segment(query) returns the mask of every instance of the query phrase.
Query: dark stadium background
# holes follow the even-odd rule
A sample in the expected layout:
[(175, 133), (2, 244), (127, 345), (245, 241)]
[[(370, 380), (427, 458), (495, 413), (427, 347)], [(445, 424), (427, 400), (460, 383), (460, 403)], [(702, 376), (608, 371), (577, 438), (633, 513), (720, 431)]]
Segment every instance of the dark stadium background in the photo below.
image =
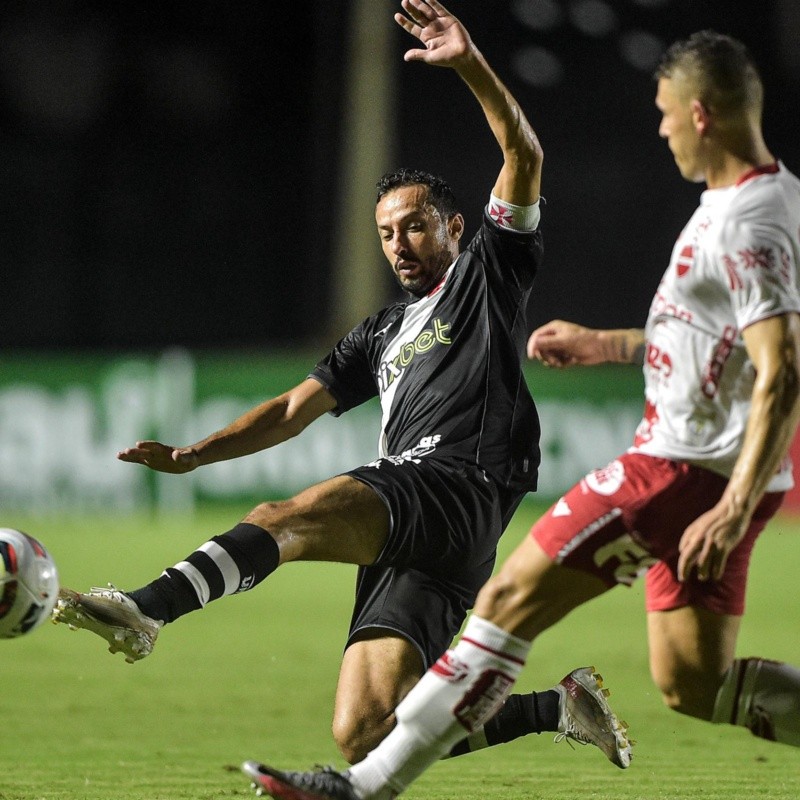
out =
[[(385, 166), (416, 165), (447, 176), (461, 200), (472, 233), (498, 168), (497, 150), (472, 97), (451, 72), (402, 62), (402, 53), (415, 42), (390, 20), (399, 2), (341, 0), (129, 3), (5, 0), (0, 7), (0, 247), (4, 275), (0, 292), (0, 343), (7, 349), (148, 349), (177, 344), (193, 348), (277, 348), (327, 345), (358, 320), (337, 318), (332, 287), (350, 227), (357, 236), (373, 236), (370, 219), (350, 220), (342, 212), (343, 154), (358, 156), (359, 142), (348, 141), (346, 76), (352, 53), (350, 33), (356, 13), (378, 15), (391, 30), (388, 55), (376, 54), (368, 69), (387, 70), (391, 81)], [(449, 7), (465, 21), (476, 42), (527, 110), (545, 147), (544, 195), (547, 256), (530, 310), (531, 326), (557, 315), (599, 326), (640, 325), (678, 229), (696, 204), (699, 188), (683, 183), (658, 132), (651, 72), (653, 48), (706, 26), (744, 38), (758, 59), (767, 84), (766, 136), (773, 152), (800, 173), (800, 14), (795, 0), (519, 0), (451, 0)], [(383, 272), (380, 303), (395, 294), (374, 238), (373, 269)], [(371, 201), (376, 174), (357, 188)]]

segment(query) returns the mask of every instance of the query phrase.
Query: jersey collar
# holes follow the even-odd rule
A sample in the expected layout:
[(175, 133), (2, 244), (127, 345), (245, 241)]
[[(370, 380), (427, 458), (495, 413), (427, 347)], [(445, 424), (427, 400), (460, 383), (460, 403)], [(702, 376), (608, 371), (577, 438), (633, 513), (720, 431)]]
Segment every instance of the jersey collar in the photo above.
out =
[(777, 161), (774, 163), (752, 169), (740, 177), (737, 181), (735, 185), (740, 186), (746, 182), (761, 175), (768, 174), (774, 174), (780, 171), (780, 167)]
[(455, 262), (453, 262), (446, 272), (445, 272), (440, 281), (426, 296), (426, 298), (430, 298), (439, 292), (443, 287), (447, 280), (447, 279), (451, 272)]

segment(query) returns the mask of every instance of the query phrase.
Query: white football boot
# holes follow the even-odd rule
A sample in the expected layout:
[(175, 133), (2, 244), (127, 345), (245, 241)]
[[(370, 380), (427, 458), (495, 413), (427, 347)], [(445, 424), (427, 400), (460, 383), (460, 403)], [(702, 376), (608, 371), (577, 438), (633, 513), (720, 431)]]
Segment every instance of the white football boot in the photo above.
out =
[(630, 767), (632, 743), (627, 734), (628, 726), (617, 718), (606, 699), (610, 693), (608, 689), (603, 688), (602, 677), (594, 671), (594, 667), (584, 667), (572, 671), (555, 688), (561, 698), (559, 706), (560, 712), (559, 731), (555, 738), (556, 743), (565, 739), (584, 744), (592, 744), (599, 748), (611, 762), (623, 769)]
[(66, 623), (72, 630), (86, 629), (100, 636), (108, 642), (110, 653), (122, 652), (127, 662), (132, 663), (145, 657), (151, 653), (160, 629), (164, 623), (144, 615), (130, 597), (109, 584), (107, 588), (94, 587), (87, 593), (80, 593), (63, 587), (51, 617), (55, 623)]

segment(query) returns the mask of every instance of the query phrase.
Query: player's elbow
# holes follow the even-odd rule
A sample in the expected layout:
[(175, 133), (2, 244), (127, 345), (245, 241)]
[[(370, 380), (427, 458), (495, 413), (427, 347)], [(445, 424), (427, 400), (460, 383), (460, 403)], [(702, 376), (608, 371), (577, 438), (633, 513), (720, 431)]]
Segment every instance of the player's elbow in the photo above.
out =
[(786, 420), (795, 420), (800, 414), (800, 368), (791, 352), (787, 350), (784, 354), (784, 358), (776, 362), (773, 369), (759, 374), (758, 380), (761, 384), (761, 392), (774, 412), (776, 417)]
[(504, 161), (508, 170), (515, 175), (518, 181), (522, 182), (527, 181), (531, 182), (537, 181), (541, 172), (544, 156), (543, 150), (536, 136), (532, 134), (522, 138), (506, 149), (504, 155)]
[(781, 387), (780, 395), (781, 403), (781, 411), (788, 417), (795, 415), (800, 409), (800, 366), (798, 366), (797, 357), (787, 358), (781, 371), (780, 381)]
[(777, 397), (780, 412), (789, 417), (797, 413), (800, 406), (800, 315), (793, 314), (788, 317), (783, 333), (784, 333), (780, 356), (776, 361), (774, 373), (771, 377), (771, 387)]
[(298, 435), (306, 428), (308, 423), (299, 417), (293, 416), (289, 416), (285, 418), (283, 426), (287, 439), (296, 437)]
[(307, 409), (301, 404), (296, 404), (289, 402), (284, 408), (280, 424), (286, 439), (294, 438), (305, 430), (305, 429), (317, 416), (309, 414)]

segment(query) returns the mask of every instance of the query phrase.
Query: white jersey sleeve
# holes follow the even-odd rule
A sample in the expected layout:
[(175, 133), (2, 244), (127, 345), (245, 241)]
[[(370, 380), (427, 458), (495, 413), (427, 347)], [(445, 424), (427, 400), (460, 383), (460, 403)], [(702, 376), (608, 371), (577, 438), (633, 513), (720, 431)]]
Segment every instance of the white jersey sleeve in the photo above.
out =
[[(762, 217), (764, 209), (749, 203), (731, 203), (733, 214), (727, 218), (721, 228), (716, 245), (716, 261), (727, 282), (732, 307), (740, 330), (762, 319), (796, 309), (798, 304), (798, 257), (789, 231), (781, 225), (780, 215), (776, 213), (778, 219)], [(745, 206), (737, 214), (736, 204)]]

